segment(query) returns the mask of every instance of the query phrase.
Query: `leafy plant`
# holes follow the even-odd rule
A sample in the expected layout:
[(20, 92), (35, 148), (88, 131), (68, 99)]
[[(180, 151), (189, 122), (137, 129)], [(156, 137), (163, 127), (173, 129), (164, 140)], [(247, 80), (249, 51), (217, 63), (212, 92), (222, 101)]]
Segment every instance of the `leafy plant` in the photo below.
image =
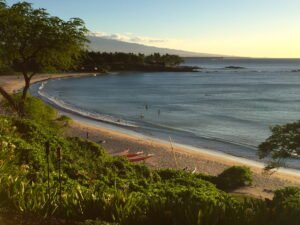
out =
[(248, 186), (252, 184), (252, 173), (250, 169), (250, 168), (243, 166), (233, 166), (226, 169), (220, 174), (218, 175), (216, 183), (217, 183), (217, 187), (218, 187), (223, 190), (229, 191), (240, 187)]

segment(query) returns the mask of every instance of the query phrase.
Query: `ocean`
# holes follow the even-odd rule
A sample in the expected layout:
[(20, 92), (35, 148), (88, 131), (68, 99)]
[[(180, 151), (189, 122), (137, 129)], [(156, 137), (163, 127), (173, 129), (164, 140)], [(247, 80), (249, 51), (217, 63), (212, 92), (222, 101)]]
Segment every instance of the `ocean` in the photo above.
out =
[[(80, 78), (58, 79), (32, 85), (31, 92), (64, 111), (97, 123), (101, 121), (152, 137), (167, 140), (171, 138), (174, 142), (195, 147), (211, 149), (240, 157), (258, 161), (257, 152), (257, 146), (271, 134), (269, 127), (276, 125), (300, 120), (300, 59), (212, 59), (190, 58), (185, 61), (184, 65), (202, 67), (198, 72), (157, 72), (153, 73), (145, 72), (126, 72)], [(288, 162), (288, 167), (300, 168), (300, 160), (292, 159)], [(241, 68), (232, 68), (232, 66)]]

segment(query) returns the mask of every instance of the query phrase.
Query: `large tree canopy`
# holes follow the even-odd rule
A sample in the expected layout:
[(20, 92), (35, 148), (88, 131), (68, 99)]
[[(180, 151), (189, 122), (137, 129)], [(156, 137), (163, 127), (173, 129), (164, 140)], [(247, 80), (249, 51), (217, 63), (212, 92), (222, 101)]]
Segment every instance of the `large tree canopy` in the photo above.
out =
[[(44, 9), (34, 9), (30, 3), (23, 2), (15, 4), (9, 7), (5, 3), (0, 1), (0, 61), (9, 66), (22, 73), (24, 77), (25, 84), (20, 102), (13, 105), (16, 109), (22, 109), (30, 84), (31, 78), (37, 73), (52, 69), (64, 70), (74, 66), (75, 62), (78, 60), (87, 41), (86, 36), (87, 30), (82, 20), (78, 18), (73, 18), (68, 21), (65, 21), (57, 17), (50, 16)], [(12, 99), (8, 97), (7, 93), (0, 86), (0, 92), (6, 99), (12, 103)]]
[(269, 156), (273, 159), (266, 168), (269, 169), (275, 168), (283, 165), (285, 159), (292, 157), (300, 157), (300, 121), (283, 125), (279, 125), (272, 127), (271, 132), (272, 130), (272, 135), (263, 142), (259, 146), (258, 150), (260, 158), (263, 158)]

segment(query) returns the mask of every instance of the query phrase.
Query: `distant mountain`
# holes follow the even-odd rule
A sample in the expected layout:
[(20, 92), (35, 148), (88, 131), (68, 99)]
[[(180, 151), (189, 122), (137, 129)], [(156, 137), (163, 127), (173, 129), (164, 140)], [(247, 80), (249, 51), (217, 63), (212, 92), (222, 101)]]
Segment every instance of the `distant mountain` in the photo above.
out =
[(203, 53), (199, 53), (180, 50), (171, 49), (165, 48), (161, 48), (149, 46), (144, 45), (140, 44), (125, 42), (111, 39), (101, 38), (103, 37), (87, 36), (90, 41), (88, 48), (88, 49), (93, 51), (108, 52), (114, 52), (135, 53), (135, 54), (142, 53), (146, 55), (147, 55), (155, 53), (166, 54), (171, 54), (178, 55), (182, 57), (222, 57), (222, 55), (211, 54)]

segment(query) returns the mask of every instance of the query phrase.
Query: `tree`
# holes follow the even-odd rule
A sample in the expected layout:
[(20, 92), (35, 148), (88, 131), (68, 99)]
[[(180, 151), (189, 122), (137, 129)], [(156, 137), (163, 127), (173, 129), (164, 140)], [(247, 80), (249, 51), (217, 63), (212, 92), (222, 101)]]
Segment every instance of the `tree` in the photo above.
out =
[(271, 128), (272, 135), (259, 145), (258, 149), (259, 157), (264, 158), (268, 156), (272, 159), (266, 169), (271, 169), (279, 167), (284, 165), (284, 161), (288, 158), (295, 157), (300, 157), (300, 121), (286, 124), (284, 125), (277, 125)]
[(176, 55), (172, 55), (166, 54), (167, 55), (164, 55), (163, 54), (162, 59), (165, 64), (165, 65), (170, 66), (176, 66), (184, 62), (184, 60), (180, 57)]
[(82, 20), (78, 18), (73, 18), (68, 21), (65, 21), (57, 17), (50, 16), (44, 9), (34, 9), (30, 3), (23, 2), (15, 4), (10, 7), (0, 0), (0, 61), (23, 74), (25, 84), (19, 101), (14, 99), (0, 86), (0, 92), (17, 112), (21, 115), (24, 114), (24, 106), (31, 80), (34, 75), (49, 69), (49, 68), (63, 70), (71, 68), (79, 58), (87, 41), (86, 36), (87, 30)]

